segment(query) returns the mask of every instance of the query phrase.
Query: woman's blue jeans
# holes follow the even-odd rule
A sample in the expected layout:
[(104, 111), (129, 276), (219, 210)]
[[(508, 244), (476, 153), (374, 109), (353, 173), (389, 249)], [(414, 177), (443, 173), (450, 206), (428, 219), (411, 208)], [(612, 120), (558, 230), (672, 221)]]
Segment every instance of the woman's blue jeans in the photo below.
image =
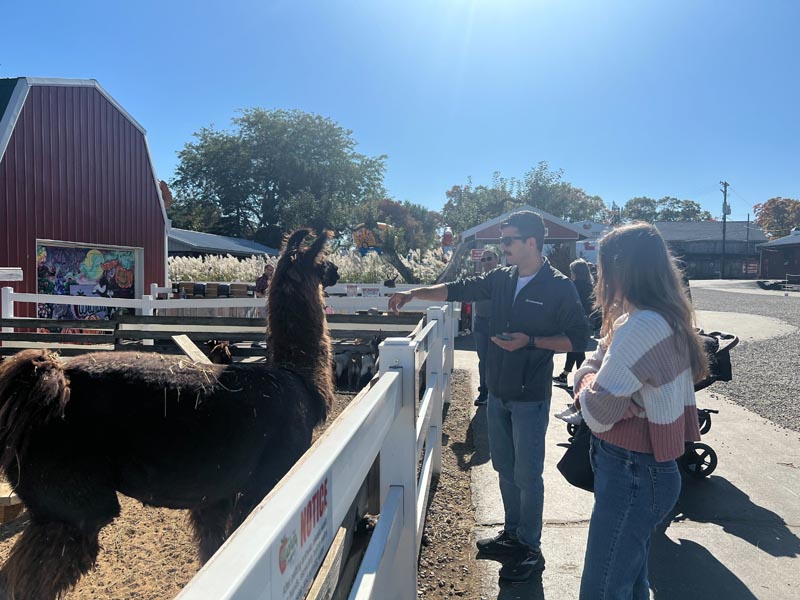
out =
[(595, 474), (595, 502), (591, 518), (580, 593), (580, 600), (649, 599), (649, 584), (647, 574), (650, 539), (655, 528), (670, 513), (678, 498), (681, 486), (681, 480), (676, 461), (657, 462), (652, 454), (633, 452), (591, 436), (590, 460)]

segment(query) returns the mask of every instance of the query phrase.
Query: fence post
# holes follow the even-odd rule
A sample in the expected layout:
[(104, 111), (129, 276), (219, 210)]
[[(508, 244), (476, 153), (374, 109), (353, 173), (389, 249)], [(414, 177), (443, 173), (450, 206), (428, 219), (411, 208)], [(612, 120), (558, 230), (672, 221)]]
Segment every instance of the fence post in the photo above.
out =
[(402, 502), (403, 523), (391, 572), (381, 576), (385, 593), (381, 598), (404, 600), (417, 598), (416, 502), (417, 490), (416, 422), (415, 353), (417, 342), (404, 338), (387, 338), (380, 346), (380, 375), (392, 370), (400, 370), (402, 374), (401, 408), (387, 435), (380, 453), (380, 484), (381, 506), (385, 502), (391, 486), (403, 487)]
[(159, 287), (157, 283), (151, 283), (150, 288), (150, 296), (157, 299), (158, 297), (158, 287)]
[[(141, 314), (143, 316), (153, 316), (154, 312), (153, 305), (153, 295), (142, 295)], [(152, 339), (142, 339), (142, 345), (153, 346), (155, 341)]]
[[(14, 291), (12, 287), (3, 287), (0, 291), (0, 318), (7, 319), (14, 318), (14, 306), (13, 295)], [(2, 332), (13, 332), (13, 328), (3, 327)]]
[(430, 383), (435, 375), (436, 381), (436, 388), (433, 395), (434, 402), (432, 408), (430, 426), (436, 428), (436, 446), (433, 450), (433, 475), (441, 474), (442, 465), (441, 456), (442, 424), (443, 398), (445, 387), (445, 371), (443, 363), (443, 339), (446, 327), (446, 310), (441, 307), (431, 307), (426, 310), (428, 321), (437, 320), (437, 326), (433, 333), (433, 336), (429, 336), (427, 365), (426, 372), (426, 380)]

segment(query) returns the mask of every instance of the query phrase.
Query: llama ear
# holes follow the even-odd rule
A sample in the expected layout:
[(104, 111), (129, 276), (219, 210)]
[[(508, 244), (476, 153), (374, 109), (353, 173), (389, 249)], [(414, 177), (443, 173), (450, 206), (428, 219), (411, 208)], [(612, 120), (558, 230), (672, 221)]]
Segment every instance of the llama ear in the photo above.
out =
[(317, 237), (317, 238), (308, 250), (306, 255), (314, 259), (323, 251), (325, 245), (332, 236), (331, 231), (325, 231)]
[(286, 241), (284, 252), (288, 254), (291, 253), (297, 253), (303, 240), (311, 233), (309, 229), (300, 229), (290, 234)]

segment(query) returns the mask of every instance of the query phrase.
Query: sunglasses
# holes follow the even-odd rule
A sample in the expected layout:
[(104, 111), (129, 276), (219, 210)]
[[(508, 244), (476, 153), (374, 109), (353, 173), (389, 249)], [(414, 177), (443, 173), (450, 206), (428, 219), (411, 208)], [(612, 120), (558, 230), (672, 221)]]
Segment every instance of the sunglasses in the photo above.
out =
[(501, 244), (505, 246), (511, 246), (514, 240), (518, 240), (523, 241), (528, 239), (532, 236), (504, 236), (500, 238)]
[(485, 257), (480, 258), (480, 262), (487, 262), (494, 261), (497, 259), (493, 256), (489, 256)]

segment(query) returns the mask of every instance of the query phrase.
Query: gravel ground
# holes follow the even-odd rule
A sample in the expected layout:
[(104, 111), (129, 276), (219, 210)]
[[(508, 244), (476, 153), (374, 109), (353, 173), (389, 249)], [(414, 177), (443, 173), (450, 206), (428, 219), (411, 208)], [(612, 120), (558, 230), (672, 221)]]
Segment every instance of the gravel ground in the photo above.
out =
[[(709, 389), (726, 397), (767, 419), (795, 431), (800, 431), (800, 404), (798, 394), (800, 387), (800, 335), (789, 335), (766, 340), (740, 343), (731, 353), (733, 368), (733, 382), (717, 382)], [(715, 290), (692, 288), (693, 304), (697, 310), (723, 311), (765, 316), (782, 320), (800, 328), (800, 304), (793, 298), (789, 299), (779, 296), (723, 292)]]

